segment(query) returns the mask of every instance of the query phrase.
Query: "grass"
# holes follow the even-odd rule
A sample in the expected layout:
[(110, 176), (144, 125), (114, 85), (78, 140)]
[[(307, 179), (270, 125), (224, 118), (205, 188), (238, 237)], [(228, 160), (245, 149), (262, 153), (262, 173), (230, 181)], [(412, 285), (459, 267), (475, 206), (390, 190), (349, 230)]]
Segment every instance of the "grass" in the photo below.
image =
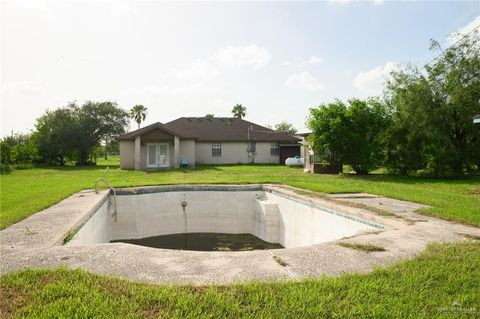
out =
[(96, 178), (103, 177), (117, 187), (164, 184), (205, 183), (281, 183), (308, 190), (327, 193), (344, 192), (366, 192), (426, 204), (433, 207), (422, 210), (422, 213), (445, 219), (473, 225), (480, 226), (480, 176), (455, 180), (441, 180), (413, 177), (404, 177), (378, 174), (365, 177), (334, 175), (320, 175), (304, 173), (302, 169), (270, 165), (205, 166), (194, 169), (182, 169), (152, 172), (129, 170), (119, 170), (118, 165), (118, 158), (111, 158), (107, 161), (99, 160), (99, 166), (87, 167), (38, 168), (23, 170), (14, 170), (11, 174), (0, 176), (0, 228), (4, 228), (83, 189), (93, 189)]
[(94, 275), (81, 270), (69, 270), (62, 268), (55, 270), (28, 270), (4, 276), (0, 284), (1, 300), (0, 304), (1, 316), (7, 318), (208, 318), (408, 318), (479, 318), (480, 311), (480, 244), (473, 242), (458, 244), (432, 245), (415, 259), (402, 262), (364, 275), (350, 274), (335, 278), (327, 277), (315, 280), (303, 280), (298, 282), (264, 283), (249, 283), (218, 287), (169, 286), (134, 283), (114, 278)]
[(349, 248), (361, 251), (367, 252), (380, 252), (385, 251), (385, 248), (383, 247), (368, 243), (366, 244), (360, 243), (340, 242), (337, 244), (343, 247), (348, 248)]
[[(285, 318), (307, 317), (330, 318), (391, 318), (396, 317), (439, 318), (480, 318), (480, 243), (475, 240), (468, 240), (462, 243), (433, 245), (415, 259), (402, 262), (364, 275), (351, 274), (335, 278), (329, 277), (292, 282), (270, 283), (247, 283), (222, 287), (211, 286), (189, 287), (141, 284), (109, 277), (94, 275), (81, 270), (27, 270), (2, 276), (0, 282), (0, 318), (33, 318), (181, 318), (216, 317)], [(321, 193), (338, 192), (366, 192), (431, 205), (421, 213), (480, 227), (480, 177), (455, 180), (436, 180), (425, 178), (392, 176), (379, 174), (366, 177), (306, 174), (300, 169), (269, 165), (209, 166), (192, 169), (148, 172), (118, 169), (118, 157), (106, 161), (101, 159), (97, 167), (36, 168), (16, 171), (0, 177), (0, 227), (4, 228), (83, 189), (92, 188), (96, 179), (103, 176), (116, 187), (163, 184), (200, 183), (279, 183)], [(353, 244), (353, 249), (370, 250), (375, 247)], [(278, 257), (277, 263), (286, 263)]]

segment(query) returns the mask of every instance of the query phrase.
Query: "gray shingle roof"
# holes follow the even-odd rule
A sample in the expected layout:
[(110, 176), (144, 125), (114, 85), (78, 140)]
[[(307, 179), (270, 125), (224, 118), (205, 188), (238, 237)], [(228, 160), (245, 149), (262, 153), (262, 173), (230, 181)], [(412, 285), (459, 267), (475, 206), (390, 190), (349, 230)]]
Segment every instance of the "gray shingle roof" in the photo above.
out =
[(255, 141), (290, 143), (296, 143), (300, 140), (293, 136), (283, 133), (277, 132), (273, 130), (242, 119), (234, 118), (215, 117), (211, 118), (203, 117), (182, 117), (164, 124), (156, 123), (136, 131), (130, 132), (119, 137), (120, 140), (125, 139), (133, 139), (137, 136), (145, 133), (153, 129), (158, 128), (163, 130), (171, 134), (173, 133), (181, 138), (186, 139), (191, 138), (200, 141), (247, 141), (249, 136), (249, 128), (251, 128), (250, 133), (250, 140)]
[(157, 128), (163, 131), (172, 135), (176, 135), (180, 137), (180, 138), (184, 138), (186, 137), (179, 133), (181, 132), (175, 132), (171, 130), (163, 124), (159, 122), (157, 122), (150, 125), (144, 127), (140, 129), (135, 130), (119, 136), (116, 138), (119, 140), (131, 140), (135, 139), (136, 136), (144, 134), (152, 130)]

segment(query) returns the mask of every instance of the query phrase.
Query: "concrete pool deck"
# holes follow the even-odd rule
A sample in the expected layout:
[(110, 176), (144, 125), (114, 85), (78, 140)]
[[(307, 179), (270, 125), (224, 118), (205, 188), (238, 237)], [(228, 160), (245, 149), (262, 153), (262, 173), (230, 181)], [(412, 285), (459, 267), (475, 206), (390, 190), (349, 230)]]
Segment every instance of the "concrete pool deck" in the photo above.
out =
[[(0, 275), (27, 268), (51, 268), (63, 265), (69, 268), (80, 268), (99, 274), (112, 275), (133, 280), (169, 284), (228, 284), (240, 281), (259, 280), (272, 281), (286, 279), (297, 279), (327, 275), (338, 275), (350, 272), (367, 272), (378, 266), (386, 265), (401, 259), (411, 258), (425, 249), (428, 243), (466, 240), (462, 234), (480, 235), (480, 228), (467, 226), (417, 214), (416, 210), (427, 206), (368, 194), (338, 194), (324, 195), (280, 185), (265, 185), (266, 188), (346, 214), (384, 225), (385, 228), (332, 242), (297, 248), (235, 252), (203, 252), (157, 249), (122, 243), (111, 243), (74, 246), (63, 246), (63, 241), (71, 232), (81, 226), (108, 198), (108, 191), (97, 193), (87, 190), (73, 195), (63, 201), (25, 219), (0, 232)], [(385, 251), (368, 253), (340, 246), (338, 242), (369, 243), (383, 247)], [(286, 262), (287, 266), (279, 265), (274, 256)]]

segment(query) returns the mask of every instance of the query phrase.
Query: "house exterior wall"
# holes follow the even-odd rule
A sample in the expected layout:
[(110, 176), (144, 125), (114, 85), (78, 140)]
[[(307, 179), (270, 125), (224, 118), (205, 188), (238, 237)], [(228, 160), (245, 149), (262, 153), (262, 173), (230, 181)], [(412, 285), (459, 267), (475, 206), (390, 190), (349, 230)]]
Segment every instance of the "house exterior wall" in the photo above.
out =
[[(193, 140), (180, 140), (180, 145), (179, 160), (186, 159), (191, 167), (195, 167), (195, 165), (212, 164), (247, 164), (252, 162), (252, 159), (247, 152), (248, 142), (220, 142), (222, 146), (222, 152), (220, 157), (212, 156), (212, 142), (197, 142)], [(174, 146), (173, 139), (163, 140), (165, 139), (155, 139), (150, 135), (148, 140), (144, 140), (142, 135), (140, 151), (140, 169), (153, 169), (147, 167), (147, 143), (169, 143), (169, 155), (170, 167), (174, 167)], [(257, 142), (254, 163), (265, 164), (279, 164), (279, 155), (270, 155), (270, 142)], [(131, 169), (135, 168), (134, 159), (134, 141), (128, 141), (122, 140), (120, 143), (120, 168), (125, 169)]]
[[(244, 164), (251, 163), (252, 159), (247, 152), (248, 142), (217, 142), (222, 144), (221, 157), (212, 156), (212, 142), (196, 142), (195, 147), (196, 165), (209, 164), (237, 164), (239, 163)], [(256, 142), (256, 148), (255, 163), (274, 164), (279, 164), (279, 155), (270, 155), (270, 142)]]
[(134, 141), (120, 141), (119, 143), (120, 155), (120, 168), (123, 169), (133, 169), (134, 167)]
[(256, 148), (255, 163), (268, 164), (279, 164), (279, 155), (271, 155), (270, 151), (271, 145), (273, 143), (267, 142), (257, 142), (256, 144)]
[[(142, 138), (140, 152), (140, 169), (153, 169), (148, 167), (147, 166), (147, 144), (152, 143), (167, 143), (169, 146), (169, 157), (170, 167), (174, 167), (174, 145), (173, 140), (155, 139), (150, 135), (148, 140), (144, 140), (142, 135)], [(120, 141), (120, 169), (134, 169), (134, 141)], [(188, 160), (191, 166), (195, 166), (195, 140), (180, 140), (180, 159), (184, 158)]]
[(196, 149), (195, 144), (196, 144), (194, 140), (180, 140), (180, 160), (184, 159), (188, 160), (190, 168), (191, 167), (195, 167), (196, 157)]

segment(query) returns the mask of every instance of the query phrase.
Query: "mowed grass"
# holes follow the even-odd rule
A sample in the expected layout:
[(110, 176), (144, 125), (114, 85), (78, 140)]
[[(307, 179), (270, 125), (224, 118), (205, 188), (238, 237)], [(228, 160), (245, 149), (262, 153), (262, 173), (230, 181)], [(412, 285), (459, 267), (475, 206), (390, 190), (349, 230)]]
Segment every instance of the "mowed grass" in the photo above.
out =
[[(363, 275), (357, 274), (279, 283), (246, 283), (228, 286), (184, 287), (135, 283), (119, 279), (91, 274), (82, 270), (68, 270), (64, 268), (49, 270), (28, 270), (8, 274), (0, 278), (0, 317), (9, 318), (251, 318), (395, 318), (399, 317), (426, 318), (480, 318), (480, 242), (472, 237), (466, 237), (463, 243), (432, 245), (415, 259), (401, 262)], [(480, 177), (458, 180), (436, 180), (424, 178), (375, 175), (366, 177), (305, 174), (302, 169), (265, 165), (207, 166), (194, 169), (148, 172), (118, 169), (118, 157), (107, 161), (101, 161), (97, 167), (78, 168), (73, 167), (20, 170), (1, 176), (1, 228), (6, 227), (83, 189), (92, 189), (97, 178), (104, 177), (116, 187), (167, 184), (198, 183), (278, 183), (320, 192), (365, 192), (422, 203), (433, 206), (421, 212), (442, 218), (480, 226)]]
[(7, 175), (1, 175), (0, 202), (0, 228), (4, 228), (32, 214), (50, 206), (83, 189), (92, 189), (97, 178), (104, 177), (116, 187), (168, 184), (208, 183), (278, 183), (315, 191), (332, 193), (341, 192), (366, 192), (429, 205), (433, 208), (423, 209), (422, 213), (453, 221), (480, 226), (480, 176), (456, 180), (441, 180), (413, 177), (403, 177), (391, 175), (373, 175), (365, 177), (338, 175), (323, 175), (304, 173), (302, 169), (270, 165), (205, 166), (194, 169), (183, 169), (147, 172), (131, 170), (119, 170), (117, 157), (106, 162), (102, 160), (97, 167), (88, 167), (39, 168), (24, 170), (16, 170)]
[(1, 316), (8, 318), (213, 318), (478, 318), (480, 314), (480, 244), (470, 241), (465, 243), (433, 245), (415, 259), (401, 262), (383, 269), (378, 269), (366, 275), (354, 274), (295, 282), (267, 283), (247, 283), (221, 287), (211, 286), (206, 287), (154, 285), (135, 283), (113, 278), (94, 275), (81, 270), (69, 270), (62, 268), (54, 270), (28, 270), (4, 276), (0, 284), (2, 300), (0, 304)]

